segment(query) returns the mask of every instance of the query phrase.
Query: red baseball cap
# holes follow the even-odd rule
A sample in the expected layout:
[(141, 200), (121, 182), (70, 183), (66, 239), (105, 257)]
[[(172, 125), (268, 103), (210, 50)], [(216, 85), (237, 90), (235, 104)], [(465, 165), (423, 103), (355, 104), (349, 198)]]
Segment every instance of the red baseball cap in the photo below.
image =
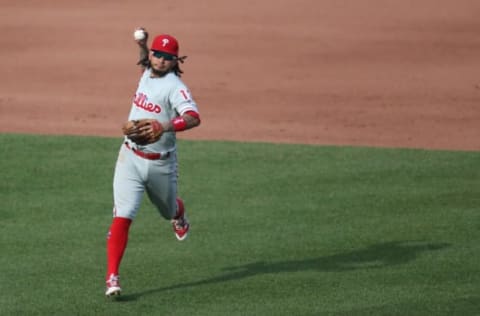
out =
[(179, 47), (178, 42), (173, 36), (165, 34), (163, 34), (155, 37), (151, 45), (151, 50), (156, 51), (158, 51), (170, 54), (178, 57), (178, 55)]

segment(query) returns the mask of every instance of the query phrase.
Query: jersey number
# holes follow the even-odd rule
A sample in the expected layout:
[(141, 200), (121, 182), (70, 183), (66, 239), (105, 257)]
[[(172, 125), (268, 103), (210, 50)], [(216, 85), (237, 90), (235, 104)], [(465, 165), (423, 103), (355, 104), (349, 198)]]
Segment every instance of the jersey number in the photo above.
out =
[(182, 89), (181, 91), (180, 89), (180, 92), (184, 98), (186, 100), (190, 100), (188, 92)]

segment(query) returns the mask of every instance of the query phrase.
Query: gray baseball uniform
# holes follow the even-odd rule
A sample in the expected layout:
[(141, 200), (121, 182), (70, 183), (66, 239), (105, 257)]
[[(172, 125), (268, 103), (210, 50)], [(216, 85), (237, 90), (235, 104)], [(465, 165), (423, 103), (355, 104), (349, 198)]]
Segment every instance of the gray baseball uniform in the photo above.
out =
[[(114, 216), (134, 219), (140, 206), (144, 191), (146, 191), (150, 199), (165, 219), (172, 219), (176, 212), (177, 180), (176, 136), (174, 132), (165, 132), (158, 142), (140, 147), (126, 138), (120, 149), (116, 165), (113, 184), (114, 190)], [(151, 76), (151, 69), (147, 68), (141, 78), (133, 100), (128, 120), (135, 120), (145, 118), (151, 118), (163, 122), (170, 121), (175, 117), (189, 111), (199, 112), (196, 104), (192, 98), (188, 89), (181, 79), (172, 72), (160, 78)], [(148, 159), (149, 154), (158, 155), (161, 159)]]

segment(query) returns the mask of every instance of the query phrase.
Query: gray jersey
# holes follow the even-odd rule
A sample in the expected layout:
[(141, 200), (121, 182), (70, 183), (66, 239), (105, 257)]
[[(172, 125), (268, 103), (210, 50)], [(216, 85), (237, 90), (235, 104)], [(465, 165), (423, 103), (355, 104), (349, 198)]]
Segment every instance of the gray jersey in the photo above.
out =
[[(132, 106), (128, 120), (134, 120), (148, 118), (155, 119), (162, 123), (167, 122), (178, 116), (183, 114), (188, 111), (192, 111), (199, 112), (197, 106), (188, 89), (181, 79), (172, 72), (160, 78), (155, 77), (151, 78), (151, 71), (148, 67), (144, 72), (140, 80), (137, 90), (133, 99)], [(165, 132), (157, 142), (144, 146), (135, 146), (139, 149), (146, 152), (155, 152), (159, 153), (175, 151), (176, 137), (174, 132)]]

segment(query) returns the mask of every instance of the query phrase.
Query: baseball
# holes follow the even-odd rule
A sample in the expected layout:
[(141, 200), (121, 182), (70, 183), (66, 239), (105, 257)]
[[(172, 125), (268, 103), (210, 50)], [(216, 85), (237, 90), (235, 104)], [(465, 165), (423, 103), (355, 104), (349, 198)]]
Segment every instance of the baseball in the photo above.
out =
[(135, 40), (141, 40), (145, 39), (145, 32), (142, 30), (136, 30), (133, 35)]

